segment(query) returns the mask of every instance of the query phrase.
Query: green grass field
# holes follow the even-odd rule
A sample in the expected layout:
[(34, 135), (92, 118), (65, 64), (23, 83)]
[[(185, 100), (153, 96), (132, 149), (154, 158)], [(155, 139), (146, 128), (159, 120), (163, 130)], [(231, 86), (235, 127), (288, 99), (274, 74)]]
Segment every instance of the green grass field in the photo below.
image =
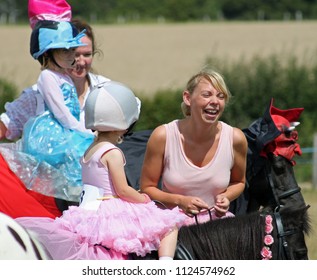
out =
[(308, 249), (309, 255), (309, 259), (313, 260), (317, 260), (317, 235), (316, 237), (317, 231), (317, 210), (316, 212), (317, 204), (317, 189), (313, 189), (309, 188), (311, 189), (303, 189), (302, 191), (306, 204), (310, 205), (310, 208), (308, 209), (312, 224), (312, 231), (310, 235), (307, 239), (306, 242)]

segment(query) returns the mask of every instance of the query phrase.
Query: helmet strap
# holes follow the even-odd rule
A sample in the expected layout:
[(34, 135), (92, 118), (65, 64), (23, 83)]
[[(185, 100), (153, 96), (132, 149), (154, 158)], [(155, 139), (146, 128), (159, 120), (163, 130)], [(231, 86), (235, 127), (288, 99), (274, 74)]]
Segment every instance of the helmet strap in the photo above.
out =
[[(52, 50), (49, 50), (47, 51), (43, 54), (44, 58), (45, 61), (46, 59), (46, 66), (48, 61), (48, 60), (52, 61), (52, 63), (60, 69), (62, 69), (62, 68), (56, 61), (54, 57), (53, 52)], [(44, 64), (43, 66), (46, 68), (46, 67)]]
[(49, 54), (50, 58), (55, 65), (59, 68), (62, 69), (62, 68), (56, 61), (52, 52), (49, 52)]

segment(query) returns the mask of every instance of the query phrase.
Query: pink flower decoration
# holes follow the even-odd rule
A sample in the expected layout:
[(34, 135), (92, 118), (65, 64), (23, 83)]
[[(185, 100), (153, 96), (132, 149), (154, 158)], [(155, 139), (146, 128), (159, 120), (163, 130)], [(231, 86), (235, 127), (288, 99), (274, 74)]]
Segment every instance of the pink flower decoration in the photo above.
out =
[(266, 225), (271, 225), (273, 220), (273, 219), (271, 215), (267, 215), (265, 218), (265, 221)]
[(266, 234), (263, 241), (265, 245), (263, 247), (261, 251), (262, 260), (270, 260), (272, 257), (272, 252), (270, 248), (270, 244), (271, 246), (274, 242), (274, 239), (271, 234), (271, 233), (273, 230), (273, 224), (272, 226), (273, 219), (271, 215), (267, 215), (265, 218), (265, 232)]
[(272, 224), (269, 224), (265, 225), (265, 232), (266, 234), (270, 234), (273, 230), (273, 225)]
[(269, 247), (265, 246), (264, 246), (261, 251), (261, 255), (263, 259), (264, 260), (268, 260), (272, 258), (272, 253)]
[(264, 244), (267, 245), (272, 245), (274, 242), (274, 238), (270, 235), (266, 235), (264, 238)]

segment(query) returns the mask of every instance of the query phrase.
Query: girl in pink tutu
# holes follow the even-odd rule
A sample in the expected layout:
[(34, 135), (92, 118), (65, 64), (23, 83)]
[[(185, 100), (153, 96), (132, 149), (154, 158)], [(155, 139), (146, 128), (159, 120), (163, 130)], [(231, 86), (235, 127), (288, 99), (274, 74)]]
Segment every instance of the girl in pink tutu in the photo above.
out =
[(85, 106), (85, 118), (86, 128), (94, 130), (98, 133), (95, 140), (85, 153), (81, 160), (82, 170), (82, 178), (84, 185), (80, 206), (71, 206), (68, 210), (64, 211), (62, 217), (54, 220), (47, 218), (17, 218), (19, 222), (28, 229), (34, 231), (52, 256), (53, 259), (99, 259), (124, 258), (130, 253), (134, 253), (141, 257), (152, 251), (158, 250), (159, 259), (173, 259), (177, 241), (178, 228), (184, 224), (185, 219), (178, 207), (171, 209), (159, 209), (147, 195), (139, 192), (128, 185), (124, 171), (125, 159), (123, 154), (116, 144), (121, 142), (124, 135), (133, 125), (139, 117), (139, 102), (131, 90), (124, 85), (113, 81), (109, 81), (97, 87), (90, 93)]

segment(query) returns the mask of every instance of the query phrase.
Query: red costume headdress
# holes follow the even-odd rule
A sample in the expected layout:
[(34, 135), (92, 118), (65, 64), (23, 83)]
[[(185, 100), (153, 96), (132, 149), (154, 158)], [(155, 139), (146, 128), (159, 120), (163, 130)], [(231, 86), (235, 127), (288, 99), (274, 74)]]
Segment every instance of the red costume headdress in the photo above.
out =
[(297, 142), (298, 138), (298, 134), (295, 128), (299, 123), (298, 120), (304, 108), (296, 108), (284, 110), (279, 109), (273, 106), (273, 99), (272, 97), (269, 109), (269, 113), (276, 127), (280, 133), (273, 141), (265, 145), (261, 153), (262, 156), (266, 156), (266, 154), (271, 153), (282, 156), (286, 158), (294, 164), (296, 162), (292, 159), (296, 154), (301, 156), (302, 152), (300, 146)]

